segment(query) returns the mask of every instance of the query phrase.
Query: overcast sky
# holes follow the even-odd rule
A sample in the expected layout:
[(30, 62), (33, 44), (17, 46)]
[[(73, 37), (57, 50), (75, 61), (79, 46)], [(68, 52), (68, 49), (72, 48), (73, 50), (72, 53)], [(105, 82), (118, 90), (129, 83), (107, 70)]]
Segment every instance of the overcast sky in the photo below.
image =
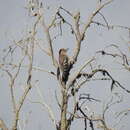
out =
[[(43, 95), (44, 101), (48, 103), (54, 112), (58, 121), (59, 115), (59, 109), (55, 99), (55, 90), (59, 92), (58, 82), (55, 81), (55, 78), (44, 72), (34, 71), (33, 74), (34, 74), (33, 81), (39, 80), (39, 82), (34, 86), (29, 94), (24, 106), (23, 106), (20, 117), (24, 120), (27, 118), (29, 119), (27, 124), (24, 130), (53, 130), (55, 129), (53, 125), (48, 116), (47, 111), (42, 109), (41, 105), (32, 103), (30, 101), (38, 101), (39, 99), (38, 93), (36, 87), (39, 86)], [(1, 15), (0, 24), (0, 62), (2, 62), (2, 58), (4, 54), (2, 50), (12, 44), (14, 40), (17, 41), (23, 38), (27, 35), (31, 28), (33, 24), (34, 18), (29, 16), (27, 11), (25, 7), (27, 6), (27, 0), (1, 0), (0, 5), (0, 17)], [(105, 28), (92, 25), (88, 30), (84, 41), (82, 45), (81, 52), (79, 56), (78, 62), (75, 66), (74, 70), (81, 65), (84, 61), (89, 59), (94, 56), (96, 51), (100, 50), (107, 46), (111, 44), (115, 44), (121, 47), (121, 48), (126, 54), (130, 54), (127, 47), (128, 47), (126, 42), (129, 41), (129, 36), (127, 31), (123, 29), (119, 29), (109, 30)], [(61, 6), (75, 14), (77, 11), (81, 11), (81, 20), (85, 23), (89, 15), (96, 7), (98, 0), (41, 0), (46, 11), (45, 14), (45, 19), (47, 23), (51, 20), (58, 7)], [(114, 0), (113, 2), (101, 11), (107, 20), (109, 25), (120, 25), (130, 27), (130, 0)], [(2, 71), (0, 71), (0, 117), (4, 120), (8, 127), (11, 126), (13, 114), (12, 109), (10, 97), (10, 92), (7, 75)], [(94, 64), (98, 66), (101, 64), (108, 69), (112, 76), (128, 89), (130, 90), (130, 73), (124, 72), (120, 65), (112, 63), (115, 61), (113, 59), (104, 57), (98, 57), (98, 61)], [(105, 100), (111, 95), (110, 88), (110, 82), (97, 82), (95, 83), (91, 82), (86, 85), (81, 91), (88, 92), (97, 97)], [(74, 39), (69, 31), (68, 27), (64, 25), (63, 30), (63, 36), (56, 39), (53, 44), (54, 45), (55, 55), (57, 58), (59, 48), (69, 48), (69, 54), (71, 56), (74, 45)], [(47, 70), (56, 71), (52, 65), (51, 60), (40, 50), (36, 48), (35, 52), (34, 65), (42, 68)], [(22, 75), (27, 75), (26, 68), (21, 71), (20, 77), (15, 85), (16, 89), (16, 97), (20, 97), (22, 89), (24, 85), (24, 79), (27, 77)], [(126, 109), (130, 106), (130, 96), (126, 93), (121, 93), (124, 97), (124, 102), (116, 106), (112, 112), (120, 111)], [(130, 130), (130, 115), (123, 121), (119, 125), (118, 129), (123, 130)], [(76, 123), (77, 119), (72, 126), (72, 130), (77, 129), (75, 130), (83, 129), (83, 121)], [(15, 51), (13, 63), (17, 64), (17, 60), (19, 60), (19, 51)], [(42, 36), (42, 32), (40, 29), (38, 39), (41, 45), (45, 40)], [(99, 21), (104, 23), (103, 19), (99, 15), (93, 20)], [(114, 118), (108, 120), (108, 124), (113, 124)], [(90, 104), (87, 105), (94, 111), (96, 109)], [(100, 104), (101, 109), (97, 108), (100, 114), (102, 107)], [(66, 15), (65, 17), (71, 22), (70, 18)], [(116, 89), (115, 91), (120, 92), (120, 89)], [(53, 33), (52, 36), (56, 34)]]

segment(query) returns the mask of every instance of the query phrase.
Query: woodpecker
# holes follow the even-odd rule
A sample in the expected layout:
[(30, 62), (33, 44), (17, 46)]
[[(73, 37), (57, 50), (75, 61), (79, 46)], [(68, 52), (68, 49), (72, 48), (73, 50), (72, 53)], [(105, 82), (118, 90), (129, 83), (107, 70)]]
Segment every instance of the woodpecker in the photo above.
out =
[(62, 73), (62, 80), (66, 85), (67, 79), (68, 81), (69, 72), (71, 68), (70, 69), (69, 58), (67, 55), (67, 50), (69, 49), (65, 49), (63, 48), (59, 50), (59, 61), (60, 69)]

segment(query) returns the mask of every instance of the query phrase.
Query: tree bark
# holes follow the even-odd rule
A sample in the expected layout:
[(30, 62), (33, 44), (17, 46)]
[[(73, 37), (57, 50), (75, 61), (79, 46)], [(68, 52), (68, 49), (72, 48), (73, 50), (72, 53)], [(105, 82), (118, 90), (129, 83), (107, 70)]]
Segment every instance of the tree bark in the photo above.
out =
[(68, 127), (67, 126), (68, 122), (67, 124), (67, 109), (68, 97), (66, 91), (62, 91), (62, 98), (61, 111), (61, 119), (60, 126), (60, 130), (67, 130)]

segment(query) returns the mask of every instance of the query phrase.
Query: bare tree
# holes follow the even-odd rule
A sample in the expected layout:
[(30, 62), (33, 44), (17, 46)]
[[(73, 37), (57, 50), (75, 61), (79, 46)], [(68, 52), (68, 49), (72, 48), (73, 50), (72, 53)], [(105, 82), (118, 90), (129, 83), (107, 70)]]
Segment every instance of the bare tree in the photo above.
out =
[[(96, 67), (97, 55), (101, 54), (101, 56), (109, 56), (115, 59), (117, 58), (120, 63), (126, 70), (130, 71), (129, 61), (130, 61), (129, 57), (122, 51), (118, 45), (112, 44), (104, 49), (97, 51), (93, 57), (89, 57), (82, 65), (75, 69), (75, 66), (79, 60), (79, 56), (82, 51), (81, 46), (87, 37), (86, 33), (90, 27), (94, 24), (98, 26), (104, 27), (108, 29), (108, 30), (116, 28), (123, 29), (130, 31), (130, 28), (128, 27), (117, 25), (109, 25), (106, 18), (101, 12), (102, 9), (113, 2), (113, 0), (108, 0), (104, 2), (103, 1), (99, 1), (94, 11), (93, 11), (85, 22), (82, 21), (80, 11), (75, 14), (61, 6), (57, 8), (57, 10), (53, 17), (51, 22), (47, 24), (45, 17), (45, 11), (44, 4), (36, 0), (30, 0), (26, 8), (28, 10), (29, 16), (34, 18), (33, 25), (31, 31), (29, 31), (27, 36), (18, 41), (13, 41), (14, 43), (4, 50), (5, 55), (4, 56), (1, 64), (0, 65), (0, 69), (4, 72), (9, 76), (9, 83), (11, 98), (12, 105), (14, 116), (11, 128), (13, 130), (17, 130), (21, 128), (20, 123), (20, 116), (21, 110), (27, 98), (29, 93), (35, 85), (36, 82), (33, 81), (33, 71), (36, 70), (43, 72), (47, 72), (57, 80), (60, 91), (59, 93), (60, 97), (57, 97), (57, 93), (55, 93), (55, 97), (58, 105), (60, 109), (59, 110), (60, 116), (58, 122), (52, 109), (44, 100), (42, 94), (39, 87), (37, 87), (38, 94), (40, 98), (39, 102), (30, 100), (30, 102), (39, 104), (46, 109), (52, 122), (53, 122), (55, 129), (60, 130), (70, 130), (73, 122), (77, 119), (84, 122), (84, 130), (86, 130), (89, 128), (93, 130), (97, 128), (106, 130), (110, 130), (115, 129), (108, 125), (106, 118), (112, 118), (107, 115), (112, 107), (124, 101), (118, 92), (113, 92), (114, 88), (117, 87), (121, 89), (124, 93), (130, 93), (130, 90), (117, 80), (109, 71), (109, 69), (104, 67), (100, 64), (101, 65)], [(91, 83), (92, 81), (95, 82), (100, 81), (101, 83), (106, 81), (111, 81), (110, 88), (112, 94), (109, 98), (109, 100), (104, 103), (104, 107), (102, 113), (99, 115), (94, 112), (88, 107), (87, 103), (95, 103), (101, 104), (103, 101), (95, 97), (90, 93), (82, 92), (82, 88), (86, 86), (87, 83)], [(54, 54), (58, 53), (54, 51), (54, 46), (53, 41), (64, 33), (62, 29), (66, 25), (75, 39), (73, 47), (72, 55), (70, 56), (63, 57), (64, 59), (61, 65)], [(46, 55), (51, 58), (52, 67), (54, 67), (54, 71), (48, 71), (42, 68), (34, 66), (34, 60), (36, 47), (40, 50)], [(17, 81), (20, 77), (21, 72), (23, 68), (26, 69), (27, 75), (25, 76), (24, 87), (23, 91), (20, 96), (16, 97), (15, 85)], [(44, 36), (47, 48), (43, 48), (39, 42), (37, 34), (41, 28)], [(12, 55), (19, 50), (19, 59), (17, 64), (12, 62)], [(95, 17), (98, 15), (103, 18), (105, 24), (95, 21)], [(118, 114), (118, 118), (122, 113), (130, 112), (129, 108), (127, 108)], [(58, 28), (60, 33), (53, 36), (52, 33), (55, 33), (51, 30), (55, 30)], [(109, 52), (109, 48), (111, 51), (111, 48), (114, 48), (118, 51), (115, 53)], [(65, 15), (70, 18), (72, 22), (66, 19)], [(63, 71), (63, 64), (68, 65), (64, 67), (65, 70)], [(7, 62), (8, 58), (11, 59), (11, 62)], [(3, 130), (7, 129), (4, 124)], [(71, 107), (69, 102), (72, 102)]]

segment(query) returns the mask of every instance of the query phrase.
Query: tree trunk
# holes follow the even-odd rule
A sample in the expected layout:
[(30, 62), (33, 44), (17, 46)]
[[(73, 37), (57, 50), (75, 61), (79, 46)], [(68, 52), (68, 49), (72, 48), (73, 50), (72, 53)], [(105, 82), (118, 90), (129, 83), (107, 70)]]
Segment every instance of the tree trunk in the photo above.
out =
[(66, 91), (62, 91), (62, 98), (61, 111), (61, 117), (60, 126), (60, 130), (67, 130), (68, 126), (67, 128), (67, 109), (68, 97)]

